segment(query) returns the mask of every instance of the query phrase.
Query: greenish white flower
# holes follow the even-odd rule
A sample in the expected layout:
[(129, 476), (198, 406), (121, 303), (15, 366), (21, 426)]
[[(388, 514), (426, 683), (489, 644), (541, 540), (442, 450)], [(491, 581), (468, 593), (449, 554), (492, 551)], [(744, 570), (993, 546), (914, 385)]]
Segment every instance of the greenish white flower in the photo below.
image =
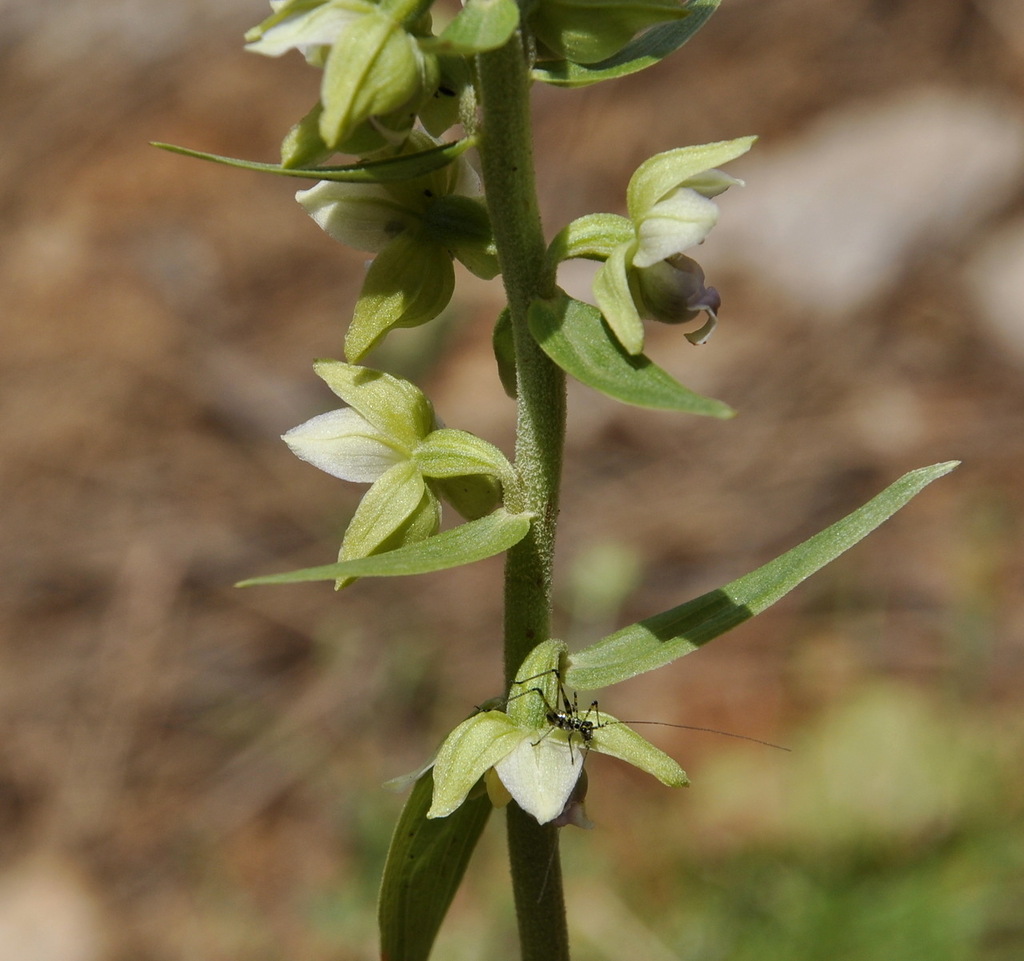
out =
[[(343, 481), (370, 484), (346, 531), (338, 558), (343, 561), (370, 556), (430, 537), (439, 530), (442, 497), (448, 500), (470, 520), (492, 512), (501, 502), (504, 484), (515, 483), (511, 467), (502, 453), (490, 443), (465, 432), (439, 426), (427, 397), (409, 382), (372, 369), (324, 359), (314, 369), (348, 406), (315, 416), (282, 436), (295, 455)], [(337, 581), (340, 588), (354, 579), (347, 578)]]
[(380, 5), (369, 0), (272, 0), (273, 14), (246, 34), (249, 51), (277, 57), (291, 49), (299, 49), (310, 63), (324, 69), (320, 93), (322, 111), (318, 116), (319, 133), (327, 149), (338, 150), (362, 124), (375, 117), (384, 117), (405, 110), (412, 116), (435, 92), (441, 79), (436, 55), (423, 52), (416, 37), (401, 17), (407, 12), (399, 5)]
[(573, 810), (573, 804), (583, 802), (578, 785), (588, 751), (597, 751), (623, 759), (673, 787), (688, 784), (685, 774), (676, 762), (613, 717), (597, 710), (581, 715), (574, 704), (567, 704), (558, 677), (567, 650), (562, 642), (550, 639), (537, 646), (524, 662), (508, 696), (506, 712), (491, 710), (479, 712), (463, 722), (446, 738), (434, 762), (434, 799), (426, 817), (443, 817), (457, 810), (481, 777), (485, 777), (492, 800), (499, 802), (507, 795), (540, 822), (580, 823), (586, 820), (581, 810)]
[(716, 165), (739, 157), (751, 147), (755, 138), (747, 137), (736, 140), (679, 149), (656, 155), (641, 165), (630, 180), (627, 198), (631, 234), (610, 249), (594, 280), (594, 298), (614, 333), (630, 354), (642, 353), (644, 338), (643, 319), (679, 324), (694, 318), (700, 310), (709, 313), (709, 323), (690, 338), (698, 342), (706, 339), (714, 325), (720, 300), (714, 288), (705, 286), (703, 270), (683, 253), (703, 242), (717, 222), (718, 208), (712, 199), (740, 181), (716, 169)]
[[(453, 257), (478, 276), (488, 279), (496, 274), (498, 266), (479, 177), (463, 155), (446, 167), (408, 182), (371, 184), (323, 181), (295, 196), (318, 225), (333, 238), (348, 245), (378, 255), (371, 263), (346, 338), (346, 356), (353, 362), (360, 360), (394, 327), (415, 327), (436, 317), (449, 303), (455, 284)], [(406, 149), (413, 153), (438, 145), (426, 133), (416, 132), (410, 137)]]

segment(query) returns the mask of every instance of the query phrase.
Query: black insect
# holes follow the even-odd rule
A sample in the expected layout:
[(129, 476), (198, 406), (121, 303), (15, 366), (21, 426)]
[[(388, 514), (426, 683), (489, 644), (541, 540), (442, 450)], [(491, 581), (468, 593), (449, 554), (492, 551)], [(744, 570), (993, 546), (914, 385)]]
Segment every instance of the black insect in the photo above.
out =
[(785, 751), (790, 749), (758, 738), (707, 727), (646, 720), (621, 720), (602, 722), (597, 700), (592, 701), (586, 712), (580, 713), (576, 692), (570, 699), (562, 682), (560, 671), (555, 667), (539, 674), (515, 681), (514, 685), (523, 685), (539, 678), (554, 674), (558, 682), (559, 694), (562, 704), (561, 711), (551, 705), (542, 689), (536, 686), (510, 696), (509, 701), (535, 692), (543, 701), (546, 709), (546, 720), (552, 726), (536, 743), (556, 729), (569, 733), (570, 750), (572, 746), (572, 734), (578, 734), (587, 752), (596, 730), (611, 724), (639, 725), (644, 724), (655, 725), (708, 733), (744, 740)]

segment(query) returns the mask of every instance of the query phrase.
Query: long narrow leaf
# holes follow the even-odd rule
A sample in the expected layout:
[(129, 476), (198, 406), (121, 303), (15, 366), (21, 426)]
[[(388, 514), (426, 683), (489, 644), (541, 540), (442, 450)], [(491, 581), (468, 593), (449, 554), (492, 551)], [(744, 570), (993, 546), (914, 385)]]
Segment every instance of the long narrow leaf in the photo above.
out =
[(738, 580), (672, 609), (622, 629), (570, 656), (565, 680), (575, 688), (595, 690), (664, 665), (695, 650), (770, 606), (808, 577), (873, 531), (932, 481), (952, 471), (959, 462), (953, 461), (911, 471), (863, 506), (800, 545)]
[(474, 143), (470, 137), (416, 153), (375, 161), (365, 161), (350, 165), (297, 168), (232, 158), (160, 142), (151, 142), (152, 146), (174, 153), (238, 168), (296, 178), (357, 183), (382, 183), (408, 180), (431, 172), (449, 164)]
[(486, 793), (467, 800), (447, 817), (427, 820), (425, 815), (431, 804), (433, 785), (432, 773), (428, 770), (417, 781), (399, 819), (390, 846), (381, 886), (378, 915), (381, 941), (381, 957), (390, 961), (425, 961), (490, 814), (492, 805)]
[(530, 514), (512, 514), (501, 508), (491, 514), (414, 543), (384, 553), (291, 572), (248, 579), (239, 583), (240, 587), (338, 579), (349, 577), (401, 576), (434, 572), (474, 562), (503, 552), (523, 538), (529, 529), (531, 518)]
[(568, 87), (579, 87), (632, 74), (655, 64), (677, 50), (695, 34), (718, 8), (721, 0), (691, 0), (686, 6), (689, 15), (684, 19), (651, 28), (632, 41), (612, 57), (595, 64), (579, 64), (567, 61), (539, 64), (532, 72), (533, 77), (549, 84)]

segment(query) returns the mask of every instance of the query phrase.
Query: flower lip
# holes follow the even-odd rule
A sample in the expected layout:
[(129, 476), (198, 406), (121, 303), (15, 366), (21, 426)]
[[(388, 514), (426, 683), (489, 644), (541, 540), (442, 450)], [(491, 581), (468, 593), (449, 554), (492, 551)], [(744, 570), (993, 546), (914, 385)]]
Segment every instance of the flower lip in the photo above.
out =
[(340, 479), (358, 483), (373, 483), (396, 464), (408, 459), (409, 455), (352, 408), (347, 407), (320, 414), (286, 432), (282, 437), (296, 456)]
[(676, 254), (645, 269), (637, 271), (636, 278), (643, 316), (667, 324), (686, 323), (702, 311), (715, 318), (721, 306), (721, 296), (715, 287), (706, 285), (704, 271), (697, 262), (682, 254)]

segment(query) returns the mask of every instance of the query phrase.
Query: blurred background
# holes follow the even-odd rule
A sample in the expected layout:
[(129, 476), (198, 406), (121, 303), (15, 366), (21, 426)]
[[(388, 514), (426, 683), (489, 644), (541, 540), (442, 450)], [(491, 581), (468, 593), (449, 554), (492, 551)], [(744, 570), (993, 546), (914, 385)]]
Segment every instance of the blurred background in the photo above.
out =
[[(721, 222), (698, 256), (724, 299), (720, 328), (706, 347), (692, 348), (675, 328), (649, 329), (650, 354), (690, 386), (725, 400), (741, 413), (727, 424), (624, 408), (573, 384), (559, 560), (559, 631), (576, 646), (742, 575), (847, 513), (910, 468), (959, 457), (964, 463), (871, 537), (766, 614), (671, 667), (601, 693), (602, 706), (619, 717), (706, 726), (781, 742), (792, 754), (708, 734), (645, 727), (692, 775), (691, 789), (673, 793), (609, 758), (589, 759), (591, 832), (563, 832), (573, 935), (580, 960), (1006, 959), (1024, 955), (1022, 483), (1024, 476), (1024, 20), (1019, 0), (730, 0), (679, 56), (636, 77), (577, 93), (538, 89), (537, 153), (547, 232), (590, 210), (623, 211), (626, 180), (647, 155), (677, 146), (759, 133), (756, 150), (729, 168), (748, 183), (720, 198)], [(0, 961), (345, 961), (375, 957), (376, 886), (401, 797), (381, 792), (380, 782), (417, 767), (473, 705), (500, 692), (500, 561), (406, 581), (235, 590), (237, 579), (331, 561), (360, 491), (295, 460), (277, 436), (336, 402), (309, 369), (314, 357), (338, 356), (365, 258), (328, 240), (292, 200), (296, 184), (160, 153), (150, 139), (273, 162), (283, 133), (315, 100), (318, 75), (295, 54), (275, 62), (243, 53), (241, 34), (268, 12), (259, 0), (0, 0), (0, 288), (3, 304), (0, 601)], [(512, 405), (498, 387), (488, 345), (501, 289), (462, 274), (451, 310), (423, 330), (396, 332), (371, 361), (417, 380), (448, 425), (475, 431), (511, 452)], [(514, 941), (499, 815), (488, 829), (434, 956), (445, 959), (512, 958)], [(586, 270), (570, 268), (562, 281), (584, 294)]]

